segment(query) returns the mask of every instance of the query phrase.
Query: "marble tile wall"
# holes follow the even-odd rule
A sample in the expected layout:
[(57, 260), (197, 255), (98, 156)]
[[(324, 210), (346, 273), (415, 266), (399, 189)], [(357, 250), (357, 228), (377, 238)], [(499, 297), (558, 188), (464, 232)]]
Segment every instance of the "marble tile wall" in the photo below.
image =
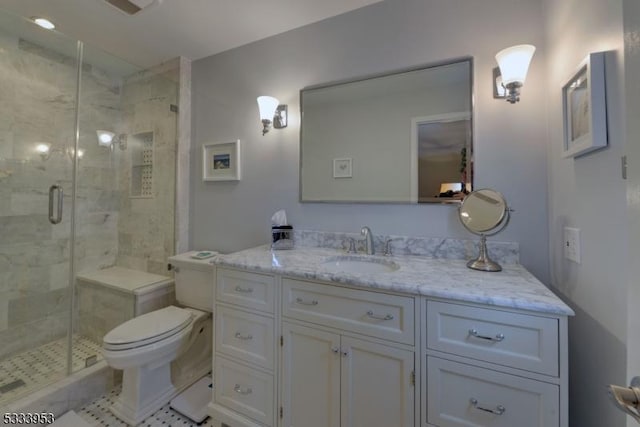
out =
[(153, 131), (153, 147), (152, 190), (153, 196), (149, 198), (131, 198), (128, 190), (131, 184), (131, 156), (122, 156), (118, 171), (120, 189), (126, 189), (120, 193), (118, 228), (118, 250), (116, 265), (163, 275), (167, 274), (166, 261), (174, 252), (176, 164), (177, 114), (170, 106), (178, 104), (179, 59), (129, 76), (124, 81), (122, 91), (122, 129), (129, 135)]
[(104, 286), (78, 280), (77, 285), (78, 320), (77, 331), (80, 335), (97, 342), (102, 342), (104, 335), (117, 326), (134, 317), (135, 299), (134, 294), (121, 292)]
[[(0, 91), (2, 98), (0, 105), (0, 340), (0, 358), (50, 341), (65, 335), (67, 330), (70, 299), (68, 283), (69, 270), (72, 169), (71, 157), (65, 151), (73, 145), (76, 85), (76, 59), (0, 31)], [(97, 149), (95, 128), (103, 128), (120, 119), (120, 83), (95, 67), (85, 64), (83, 68), (83, 90), (81, 100), (81, 132), (80, 147), (85, 150), (85, 157), (80, 162), (77, 207), (78, 217), (76, 255), (80, 269), (92, 269), (114, 264), (117, 250), (118, 189), (110, 153)], [(65, 190), (63, 220), (57, 226), (48, 222), (48, 188), (56, 182)], [(35, 149), (36, 145), (45, 142), (50, 143), (53, 150), (48, 160), (44, 161)]]
[[(418, 237), (387, 235), (374, 235), (374, 245), (376, 254), (382, 254), (387, 240), (391, 239), (390, 245), (392, 254), (399, 255), (408, 255), (423, 256), (434, 258), (467, 260), (477, 257), (479, 238), (466, 240), (462, 239)], [(330, 232), (306, 230), (294, 230), (295, 245), (302, 247), (321, 247), (337, 249), (347, 249), (347, 239), (352, 238), (356, 239), (356, 247), (359, 252), (364, 252), (364, 241), (359, 233)], [(487, 246), (491, 258), (501, 263), (512, 264), (519, 263), (519, 244), (515, 242), (502, 242), (488, 239)]]
[[(76, 59), (6, 33), (0, 29), (0, 92), (2, 96), (0, 103), (0, 311), (0, 358), (50, 341), (66, 334), (70, 300), (68, 282), (69, 276), (72, 176), (72, 161), (66, 150), (73, 146), (76, 85)], [(107, 73), (99, 67), (86, 63), (82, 66), (80, 108), (79, 149), (84, 152), (78, 166), (75, 255), (77, 273), (117, 265), (166, 275), (166, 260), (174, 251), (177, 114), (170, 106), (177, 104), (180, 61), (174, 60), (150, 69), (132, 74), (120, 70)], [(102, 129), (129, 135), (150, 131), (154, 133), (153, 196), (149, 198), (130, 198), (131, 150), (97, 146), (96, 129)], [(48, 220), (48, 188), (56, 182), (65, 190), (62, 223), (53, 226)], [(49, 142), (54, 150), (46, 162), (34, 149), (41, 142)], [(96, 321), (83, 326), (76, 324), (76, 329), (103, 330)], [(79, 303), (77, 309), (84, 312), (95, 309), (95, 304), (85, 308)], [(107, 297), (102, 303), (111, 304)]]

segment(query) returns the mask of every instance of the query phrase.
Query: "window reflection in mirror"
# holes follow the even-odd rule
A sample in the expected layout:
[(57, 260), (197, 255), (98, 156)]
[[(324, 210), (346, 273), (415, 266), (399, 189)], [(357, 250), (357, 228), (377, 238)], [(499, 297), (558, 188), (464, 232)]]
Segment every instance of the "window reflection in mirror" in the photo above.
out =
[(446, 202), (458, 201), (473, 187), (472, 106), (472, 59), (459, 61), (346, 82), (307, 88), (301, 91), (302, 124), (301, 129), (300, 196), (302, 202), (348, 202), (403, 203)]

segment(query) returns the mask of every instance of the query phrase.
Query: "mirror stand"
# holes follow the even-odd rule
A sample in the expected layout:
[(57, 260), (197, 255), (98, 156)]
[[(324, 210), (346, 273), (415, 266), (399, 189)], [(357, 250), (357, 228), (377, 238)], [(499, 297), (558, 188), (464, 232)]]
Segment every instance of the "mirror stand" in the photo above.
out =
[(492, 260), (489, 256), (486, 244), (486, 235), (481, 234), (481, 238), (479, 248), (479, 254), (477, 258), (471, 260), (467, 263), (467, 267), (477, 270), (484, 271), (493, 272), (497, 272), (502, 271), (502, 267), (496, 262)]
[(459, 218), (464, 227), (469, 231), (481, 237), (479, 247), (479, 254), (477, 258), (473, 259), (467, 263), (467, 267), (476, 270), (490, 272), (497, 272), (502, 271), (502, 267), (490, 258), (488, 253), (486, 241), (488, 236), (492, 236), (503, 230), (509, 222), (511, 209), (508, 208), (506, 201), (500, 193), (494, 190), (488, 189), (481, 189), (473, 191), (466, 196), (459, 209)]

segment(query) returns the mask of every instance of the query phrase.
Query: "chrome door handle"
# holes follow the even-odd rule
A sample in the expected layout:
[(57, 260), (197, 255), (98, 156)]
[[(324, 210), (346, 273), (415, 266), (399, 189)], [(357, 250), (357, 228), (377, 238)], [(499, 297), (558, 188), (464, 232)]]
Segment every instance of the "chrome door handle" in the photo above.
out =
[[(56, 184), (50, 186), (49, 191), (49, 220), (51, 224), (58, 224), (62, 221), (63, 209), (63, 196), (64, 196), (62, 187)], [(54, 194), (57, 190), (58, 195), (57, 208), (57, 216), (54, 217)]]
[(471, 397), (470, 401), (471, 405), (478, 410), (490, 413), (497, 415), (502, 415), (506, 411), (505, 407), (501, 405), (497, 405), (495, 409), (485, 408), (481, 406), (478, 405), (478, 403), (477, 399)]
[(331, 348), (331, 350), (333, 353), (337, 353), (336, 354), (340, 352), (340, 348), (336, 346), (335, 346)]
[(394, 316), (390, 314), (387, 314), (383, 316), (377, 315), (376, 316), (372, 310), (370, 310), (365, 314), (369, 317), (376, 320), (383, 320), (381, 321), (393, 320), (394, 318)]
[(248, 387), (247, 388), (243, 390), (239, 384), (235, 384), (234, 389), (235, 392), (239, 394), (246, 395), (250, 394), (252, 393), (252, 389)]
[(244, 336), (239, 332), (236, 332), (235, 334), (235, 338), (242, 340), (252, 340), (253, 338), (251, 334), (248, 334)]
[(235, 289), (236, 292), (245, 293), (251, 293), (253, 292), (253, 288), (243, 288), (239, 286), (236, 286)]
[(296, 298), (296, 303), (303, 305), (313, 306), (318, 305), (318, 300), (306, 301), (301, 298)]
[(473, 329), (469, 329), (468, 334), (469, 332), (469, 335), (479, 339), (483, 339), (483, 340), (499, 342), (504, 340), (505, 338), (504, 334), (500, 333), (495, 336), (496, 337), (487, 336), (479, 334), (477, 330)]

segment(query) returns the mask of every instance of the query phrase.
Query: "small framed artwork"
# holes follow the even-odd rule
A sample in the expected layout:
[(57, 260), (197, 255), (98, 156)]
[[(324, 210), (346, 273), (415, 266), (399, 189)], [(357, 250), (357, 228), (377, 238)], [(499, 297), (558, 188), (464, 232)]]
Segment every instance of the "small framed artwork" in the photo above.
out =
[(333, 178), (352, 178), (352, 158), (337, 158), (333, 160)]
[(592, 53), (583, 60), (578, 69), (562, 89), (563, 103), (564, 133), (564, 142), (563, 157), (576, 157), (607, 146), (608, 141), (607, 134), (607, 121), (605, 75), (605, 52)]
[(202, 145), (203, 167), (203, 181), (237, 181), (241, 179), (240, 144), (240, 140), (223, 143), (210, 143)]

